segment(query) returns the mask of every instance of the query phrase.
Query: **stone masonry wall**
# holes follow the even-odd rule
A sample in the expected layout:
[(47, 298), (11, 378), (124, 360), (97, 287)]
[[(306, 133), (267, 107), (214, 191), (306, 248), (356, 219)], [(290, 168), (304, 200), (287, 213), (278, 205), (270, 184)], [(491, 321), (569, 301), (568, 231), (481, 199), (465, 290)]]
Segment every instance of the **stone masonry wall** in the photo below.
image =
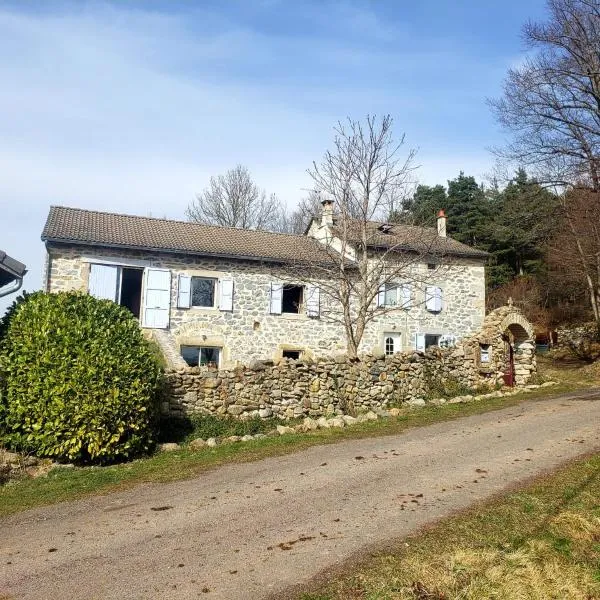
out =
[[(227, 370), (203, 368), (180, 368), (167, 372), (163, 412), (172, 415), (206, 413), (244, 418), (277, 416), (283, 419), (360, 412), (404, 403), (425, 404), (426, 400), (442, 395), (443, 390), (485, 387), (492, 388), (502, 383), (509, 344), (515, 347), (515, 369), (517, 385), (525, 385), (536, 369), (534, 347), (531, 342), (532, 328), (519, 311), (510, 306), (498, 309), (487, 316), (484, 325), (478, 333), (450, 349), (431, 348), (425, 352), (404, 352), (385, 357), (381, 351), (362, 356), (360, 361), (350, 361), (344, 356), (294, 361), (281, 358), (276, 364), (254, 361), (250, 366)], [(481, 362), (481, 346), (488, 346), (489, 362)]]
[[(391, 357), (365, 357), (359, 362), (350, 362), (344, 356), (307, 362), (282, 359), (277, 366), (256, 362), (250, 367), (225, 371), (192, 369), (168, 372), (166, 376), (167, 386), (163, 411), (172, 415), (202, 413), (243, 417), (259, 416), (263, 418), (274, 416), (285, 418), (342, 414), (380, 408), (405, 402), (424, 403), (424, 398), (435, 389), (435, 383), (454, 381), (467, 387), (475, 387), (484, 381), (478, 374), (474, 359), (465, 357), (463, 348), (440, 350), (436, 348), (423, 353), (399, 353)], [(489, 377), (484, 380), (491, 385), (496, 381)]]
[[(222, 347), (222, 368), (232, 369), (256, 360), (278, 360), (283, 350), (300, 349), (309, 359), (323, 358), (345, 352), (345, 339), (342, 326), (325, 318), (311, 318), (303, 314), (269, 315), (269, 295), (271, 281), (289, 282), (290, 275), (283, 266), (247, 261), (185, 256), (174, 254), (49, 244), (48, 291), (75, 290), (87, 291), (90, 263), (105, 260), (138, 266), (169, 268), (172, 274), (170, 321), (169, 332), (177, 349), (180, 344), (214, 346)], [(424, 308), (424, 285), (413, 284), (413, 307), (408, 310), (400, 309), (383, 314), (368, 325), (359, 350), (366, 354), (383, 348), (384, 334), (392, 332), (401, 335), (401, 350), (413, 350), (415, 333), (452, 334), (459, 338), (474, 334), (483, 323), (485, 295), (483, 262), (470, 259), (456, 259), (451, 265), (429, 272), (425, 263), (416, 266), (416, 278), (443, 289), (443, 310), (437, 314), (429, 312)], [(177, 309), (177, 277), (179, 273), (234, 279), (233, 312), (220, 311), (216, 308)]]

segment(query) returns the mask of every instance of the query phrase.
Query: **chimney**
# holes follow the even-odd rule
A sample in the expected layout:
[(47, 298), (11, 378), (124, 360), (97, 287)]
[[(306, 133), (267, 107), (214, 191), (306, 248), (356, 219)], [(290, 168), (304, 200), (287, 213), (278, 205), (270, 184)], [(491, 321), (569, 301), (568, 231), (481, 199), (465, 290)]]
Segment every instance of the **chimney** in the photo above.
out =
[(438, 212), (437, 219), (437, 228), (438, 236), (442, 237), (446, 237), (446, 225), (447, 219), (445, 213), (443, 209)]
[(321, 202), (322, 207), (321, 218), (321, 226), (333, 226), (333, 207), (334, 201), (326, 199)]

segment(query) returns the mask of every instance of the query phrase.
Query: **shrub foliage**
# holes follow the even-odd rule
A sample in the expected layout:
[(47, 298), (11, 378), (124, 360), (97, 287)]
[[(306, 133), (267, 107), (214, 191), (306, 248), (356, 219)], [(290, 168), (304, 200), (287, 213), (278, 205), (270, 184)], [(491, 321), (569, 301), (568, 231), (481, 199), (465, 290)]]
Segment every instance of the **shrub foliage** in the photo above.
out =
[(36, 291), (17, 304), (3, 324), (3, 337), (0, 341), (0, 436), (6, 445), (14, 449), (79, 462), (108, 462), (131, 457), (149, 449), (152, 444), (157, 415), (156, 406), (161, 370), (148, 342), (144, 338), (136, 320), (128, 310), (109, 301), (73, 292), (50, 294)]

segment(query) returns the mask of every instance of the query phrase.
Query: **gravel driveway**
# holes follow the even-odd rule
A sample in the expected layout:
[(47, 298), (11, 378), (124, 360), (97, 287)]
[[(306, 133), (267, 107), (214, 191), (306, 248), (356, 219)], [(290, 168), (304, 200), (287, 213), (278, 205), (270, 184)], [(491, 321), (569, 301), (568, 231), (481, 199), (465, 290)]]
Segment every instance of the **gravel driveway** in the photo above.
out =
[(130, 490), (21, 513), (0, 521), (0, 593), (16, 599), (187, 599), (191, 598), (260, 599), (306, 581), (360, 551), (414, 532), (417, 528), (580, 455), (600, 448), (600, 390), (523, 403), (519, 406), (408, 431), (402, 434), (315, 447), (292, 455), (221, 467), (191, 480), (165, 484), (142, 485)]

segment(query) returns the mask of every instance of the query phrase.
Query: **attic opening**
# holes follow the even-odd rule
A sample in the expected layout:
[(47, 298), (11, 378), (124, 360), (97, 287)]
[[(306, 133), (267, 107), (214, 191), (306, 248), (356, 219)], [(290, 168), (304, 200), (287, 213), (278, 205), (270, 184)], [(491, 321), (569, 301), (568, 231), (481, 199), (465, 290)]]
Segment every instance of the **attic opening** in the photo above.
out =
[(284, 285), (282, 293), (282, 307), (281, 309), (282, 313), (300, 313), (301, 308), (303, 301), (303, 286), (297, 285)]

